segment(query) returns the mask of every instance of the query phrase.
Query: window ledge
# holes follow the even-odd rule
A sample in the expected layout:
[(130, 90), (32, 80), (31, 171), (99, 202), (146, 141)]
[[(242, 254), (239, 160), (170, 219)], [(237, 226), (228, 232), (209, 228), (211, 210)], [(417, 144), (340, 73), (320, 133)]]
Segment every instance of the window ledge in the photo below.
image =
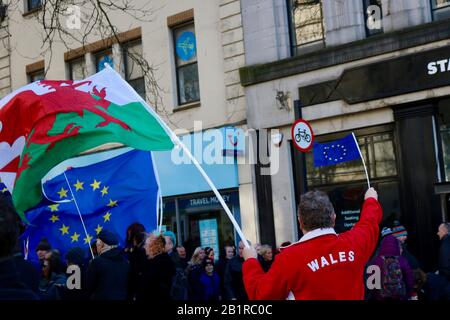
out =
[(173, 109), (173, 112), (176, 112), (186, 110), (188, 109), (200, 107), (201, 105), (200, 101), (197, 101), (193, 102), (185, 104), (178, 106)]
[(29, 11), (23, 13), (22, 16), (25, 17), (32, 15), (38, 12), (42, 9), (42, 6), (38, 6), (40, 7), (37, 7)]

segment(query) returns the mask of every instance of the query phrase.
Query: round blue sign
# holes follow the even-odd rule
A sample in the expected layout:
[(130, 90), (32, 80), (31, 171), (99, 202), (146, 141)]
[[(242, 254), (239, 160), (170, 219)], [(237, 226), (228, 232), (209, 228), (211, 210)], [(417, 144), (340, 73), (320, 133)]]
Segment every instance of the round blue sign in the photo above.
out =
[(99, 72), (105, 68), (105, 63), (109, 64), (112, 68), (113, 66), (113, 60), (110, 56), (106, 55), (105, 55), (98, 61), (98, 65), (97, 68)]
[(186, 31), (188, 32), (183, 32), (178, 38), (176, 42), (176, 50), (178, 57), (182, 60), (187, 61), (194, 57), (196, 53), (196, 42), (194, 33), (192, 32)]

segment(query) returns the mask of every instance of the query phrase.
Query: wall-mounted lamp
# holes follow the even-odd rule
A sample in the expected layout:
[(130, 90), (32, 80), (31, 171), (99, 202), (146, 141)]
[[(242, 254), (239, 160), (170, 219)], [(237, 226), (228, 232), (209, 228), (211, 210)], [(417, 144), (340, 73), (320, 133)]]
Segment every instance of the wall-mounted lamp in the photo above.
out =
[(272, 142), (274, 146), (279, 147), (281, 146), (283, 139), (283, 133), (279, 132), (277, 133), (273, 133), (271, 136), (271, 142)]

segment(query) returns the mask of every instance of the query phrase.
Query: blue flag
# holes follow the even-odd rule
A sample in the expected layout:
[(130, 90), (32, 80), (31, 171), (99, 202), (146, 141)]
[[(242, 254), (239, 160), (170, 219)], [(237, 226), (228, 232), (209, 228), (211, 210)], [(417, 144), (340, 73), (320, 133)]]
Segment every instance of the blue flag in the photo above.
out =
[(314, 160), (314, 166), (316, 167), (332, 165), (344, 162), (360, 159), (360, 155), (358, 146), (356, 144), (353, 134), (349, 134), (343, 138), (333, 141), (326, 143), (315, 143), (313, 148)]
[[(83, 167), (69, 169), (64, 173), (44, 183), (43, 188), (46, 198), (36, 207), (27, 212), (30, 224), (20, 239), (29, 241), (30, 260), (37, 260), (35, 249), (42, 238), (46, 238), (52, 246), (63, 254), (69, 249), (76, 246), (86, 249), (87, 255), (91, 243), (103, 228), (116, 233), (123, 246), (126, 235), (126, 231), (129, 225), (136, 222), (143, 224), (148, 232), (157, 228), (157, 218), (159, 185), (154, 169), (151, 152), (133, 150), (111, 159)], [(76, 205), (77, 203), (87, 230), (87, 236), (84, 230)], [(76, 203), (72, 198), (73, 193)], [(65, 174), (70, 185), (66, 181)]]

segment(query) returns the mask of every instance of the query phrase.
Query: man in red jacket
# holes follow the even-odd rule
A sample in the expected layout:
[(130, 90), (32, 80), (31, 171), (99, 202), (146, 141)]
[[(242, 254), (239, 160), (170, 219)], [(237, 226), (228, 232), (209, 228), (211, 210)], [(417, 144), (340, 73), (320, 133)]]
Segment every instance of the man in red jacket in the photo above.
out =
[(332, 205), (327, 195), (320, 191), (309, 191), (301, 197), (298, 214), (299, 223), (304, 235), (298, 242), (284, 248), (280, 254), (276, 256), (274, 263), (268, 273), (264, 273), (257, 259), (255, 248), (245, 248), (243, 254), (244, 258), (243, 273), (244, 283), (249, 299), (275, 300), (279, 299), (316, 300), (360, 300), (364, 298), (363, 272), (366, 264), (370, 258), (376, 246), (379, 233), (379, 224), (382, 218), (382, 209), (378, 201), (378, 195), (374, 189), (370, 188), (366, 193), (360, 219), (352, 229), (339, 235), (335, 233), (334, 228), (336, 216)]

